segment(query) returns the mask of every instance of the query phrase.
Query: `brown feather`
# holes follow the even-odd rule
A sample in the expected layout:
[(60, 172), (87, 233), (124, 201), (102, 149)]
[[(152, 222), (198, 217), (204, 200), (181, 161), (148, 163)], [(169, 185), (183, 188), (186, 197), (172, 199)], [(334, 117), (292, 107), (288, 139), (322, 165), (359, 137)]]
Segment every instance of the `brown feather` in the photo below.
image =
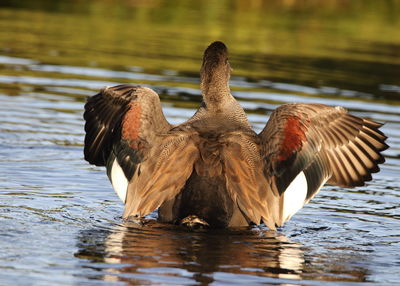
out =
[(172, 199), (182, 189), (193, 170), (193, 165), (198, 156), (198, 150), (195, 145), (194, 138), (185, 134), (178, 134), (164, 138), (160, 145), (162, 148), (153, 149), (148, 160), (140, 164), (141, 172), (135, 174), (128, 187), (127, 199), (124, 214), (124, 218), (131, 216), (144, 216), (156, 209), (165, 201)]

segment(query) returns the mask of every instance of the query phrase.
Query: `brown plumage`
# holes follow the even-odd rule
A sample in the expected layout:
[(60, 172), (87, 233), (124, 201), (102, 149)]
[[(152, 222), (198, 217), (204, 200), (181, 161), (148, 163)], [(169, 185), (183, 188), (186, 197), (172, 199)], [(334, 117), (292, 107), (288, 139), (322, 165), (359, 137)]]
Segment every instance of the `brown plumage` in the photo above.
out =
[(260, 134), (256, 134), (251, 128), (244, 111), (230, 93), (229, 80), (231, 70), (228, 60), (227, 47), (221, 42), (214, 42), (205, 50), (201, 72), (201, 88), (203, 99), (202, 105), (188, 121), (176, 126), (169, 124), (163, 114), (158, 95), (152, 89), (130, 85), (123, 85), (105, 88), (86, 102), (84, 115), (86, 132), (84, 154), (88, 163), (107, 167), (107, 173), (115, 189), (125, 203), (124, 218), (143, 217), (158, 208), (160, 221), (177, 223), (190, 216), (196, 217), (213, 227), (239, 226), (264, 223), (271, 229), (280, 226), (314, 196), (325, 183), (346, 187), (360, 186), (371, 179), (371, 174), (379, 171), (378, 164), (385, 162), (381, 152), (389, 147), (385, 144), (386, 137), (379, 129), (381, 124), (349, 114), (345, 109), (318, 104), (295, 103), (283, 105), (274, 111), (265, 127)]

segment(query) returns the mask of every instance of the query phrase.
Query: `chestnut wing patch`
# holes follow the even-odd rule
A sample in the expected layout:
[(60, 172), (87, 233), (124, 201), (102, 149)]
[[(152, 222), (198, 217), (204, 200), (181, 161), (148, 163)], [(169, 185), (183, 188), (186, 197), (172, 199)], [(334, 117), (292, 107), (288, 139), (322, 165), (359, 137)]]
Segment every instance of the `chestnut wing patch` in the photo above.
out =
[(280, 148), (279, 153), (277, 160), (281, 161), (285, 161), (289, 158), (296, 152), (300, 151), (303, 145), (307, 140), (305, 133), (306, 131), (306, 126), (302, 123), (300, 118), (297, 116), (291, 116), (286, 119), (284, 126), (283, 135), (283, 139), (280, 144)]

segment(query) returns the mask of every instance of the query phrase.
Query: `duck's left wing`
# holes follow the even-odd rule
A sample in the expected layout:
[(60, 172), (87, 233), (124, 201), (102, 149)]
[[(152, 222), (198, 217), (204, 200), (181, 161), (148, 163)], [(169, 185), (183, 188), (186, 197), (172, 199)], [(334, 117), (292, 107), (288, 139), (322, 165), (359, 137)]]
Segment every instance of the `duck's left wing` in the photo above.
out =
[(381, 152), (389, 147), (385, 144), (386, 137), (379, 129), (381, 124), (349, 114), (343, 107), (332, 107), (320, 104), (287, 104), (280, 107), (273, 112), (266, 126), (260, 134), (262, 153), (264, 160), (264, 172), (267, 179), (271, 182), (274, 193), (280, 199), (276, 224), (281, 225), (287, 220), (315, 195), (325, 183), (347, 187), (361, 186), (366, 181), (371, 180), (371, 174), (379, 171), (378, 164), (385, 162)]
[(89, 98), (85, 106), (84, 118), (86, 122), (85, 127), (86, 134), (84, 152), (85, 158), (89, 163), (107, 167), (107, 172), (115, 190), (125, 203), (124, 219), (133, 216), (144, 216), (156, 209), (164, 202), (173, 198), (183, 187), (192, 171), (194, 162), (199, 154), (196, 145), (197, 134), (189, 130), (174, 130), (164, 117), (158, 95), (152, 89), (131, 85), (120, 85), (106, 88), (96, 95)]
[(112, 87), (107, 87), (103, 89), (96, 95), (89, 97), (85, 106), (84, 118), (86, 122), (85, 127), (84, 155), (86, 160), (90, 163), (99, 166), (106, 166), (108, 175), (115, 190), (122, 200), (125, 201), (127, 186), (136, 171), (138, 166), (149, 154), (153, 146), (157, 145), (158, 135), (168, 132), (172, 126), (167, 121), (163, 114), (159, 97), (157, 93), (148, 88), (126, 84)]

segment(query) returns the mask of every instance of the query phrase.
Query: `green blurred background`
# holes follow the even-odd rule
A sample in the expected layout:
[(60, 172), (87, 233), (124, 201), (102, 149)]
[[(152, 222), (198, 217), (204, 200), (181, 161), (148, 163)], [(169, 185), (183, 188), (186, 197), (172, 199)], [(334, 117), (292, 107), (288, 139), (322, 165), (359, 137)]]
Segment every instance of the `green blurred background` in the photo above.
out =
[[(2, 0), (0, 6), (0, 55), (33, 59), (43, 64), (100, 67), (115, 70), (134, 70), (154, 74), (172, 71), (186, 75), (197, 75), (203, 50), (213, 40), (224, 40), (230, 49), (234, 76), (244, 76), (250, 81), (268, 80), (300, 84), (310, 86), (330, 86), (370, 93), (376, 98), (397, 100), (399, 92), (389, 90), (393, 84), (397, 89), (400, 83), (400, 1), (352, 0), (298, 1), (294, 0), (274, 1), (248, 0), (199, 1), (125, 0), (118, 1), (106, 0), (81, 1), (77, 0), (24, 0)], [(25, 74), (22, 70), (9, 71), (5, 74)]]

